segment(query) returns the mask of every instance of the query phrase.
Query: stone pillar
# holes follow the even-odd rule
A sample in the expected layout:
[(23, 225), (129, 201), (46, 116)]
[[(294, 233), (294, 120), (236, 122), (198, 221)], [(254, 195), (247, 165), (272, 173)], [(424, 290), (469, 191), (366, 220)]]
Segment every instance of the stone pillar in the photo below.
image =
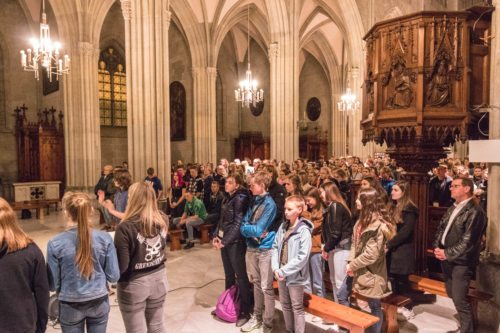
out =
[[(498, 329), (500, 321), (500, 290), (498, 287), (498, 279), (500, 268), (500, 163), (489, 163), (488, 198), (488, 205), (487, 209), (488, 221), (486, 245), (485, 255), (481, 258), (481, 262), (477, 271), (477, 279), (481, 289), (493, 294), (493, 300), (489, 303), (479, 302), (479, 319), (481, 327), (486, 327), (492, 332)], [(500, 109), (496, 108), (500, 105), (500, 96), (497, 92), (497, 88), (500, 83), (500, 40), (494, 37), (491, 41), (491, 51), (490, 92), (490, 104), (497, 107), (491, 109), (489, 116), (489, 139), (500, 139)], [(492, 15), (492, 28), (491, 35), (496, 36), (500, 31), (500, 16), (498, 12), (494, 11)], [(493, 0), (493, 6), (497, 8), (500, 4), (500, 0)]]
[(121, 0), (122, 10), (125, 21), (125, 38), (127, 75), (128, 149), (129, 168), (135, 181), (143, 178), (148, 167), (154, 167), (159, 177), (165, 184), (169, 184), (170, 174), (170, 114), (169, 91), (169, 54), (168, 31), (171, 17), (168, 0)]
[(194, 158), (196, 163), (205, 163), (210, 162), (217, 163), (216, 146), (217, 148), (216, 119), (216, 68), (212, 67), (198, 67), (192, 69), (193, 79), (194, 110), (193, 114), (194, 128)]
[(338, 111), (337, 102), (341, 99), (342, 93), (339, 94), (338, 91), (332, 93), (332, 121), (330, 135), (332, 142), (332, 155), (336, 157), (343, 156), (345, 155), (347, 144), (347, 126), (346, 128), (347, 121), (345, 112)]
[(71, 74), (63, 79), (64, 107), (65, 154), (66, 164), (66, 185), (67, 189), (92, 191), (100, 175), (101, 165), (100, 134), (97, 75), (97, 65), (99, 54), (98, 47), (89, 42), (81, 41), (77, 44), (77, 53), (72, 55)]
[(268, 94), (270, 101), (270, 120), (271, 124), (270, 131), (270, 156), (279, 160), (283, 160), (290, 162), (299, 157), (299, 148), (298, 144), (299, 136), (299, 131), (296, 125), (299, 119), (298, 100), (298, 56), (293, 48), (294, 44), (291, 40), (290, 45), (284, 46), (276, 42), (270, 44), (269, 49), (270, 73), (270, 90)]

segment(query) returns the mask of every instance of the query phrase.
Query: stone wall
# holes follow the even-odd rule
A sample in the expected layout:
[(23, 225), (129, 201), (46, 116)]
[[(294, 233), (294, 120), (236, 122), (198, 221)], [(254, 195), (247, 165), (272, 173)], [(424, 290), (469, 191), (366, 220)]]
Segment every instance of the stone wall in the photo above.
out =
[(17, 161), (16, 142), (14, 134), (15, 119), (12, 114), (15, 107), (25, 104), (28, 108), (27, 117), (29, 121), (35, 121), (37, 111), (40, 106), (41, 90), (41, 81), (35, 81), (33, 72), (24, 72), (20, 64), (20, 50), (30, 48), (29, 39), (35, 31), (30, 30), (29, 21), (17, 0), (1, 0), (0, 5), (0, 126), (0, 145), (2, 149), (0, 156), (0, 178), (2, 183), (9, 183), (17, 180)]
[[(323, 131), (328, 130), (330, 133), (332, 110), (332, 103), (330, 95), (330, 91), (329, 82), (325, 73), (322, 67), (315, 57), (306, 52), (306, 58), (300, 73), (299, 84), (299, 119), (305, 119), (309, 122), (308, 129), (310, 131), (317, 127)], [(306, 110), (308, 101), (313, 97), (319, 98), (321, 105), (321, 116), (315, 121), (311, 121), (307, 116)]]
[[(127, 127), (118, 127), (100, 126), (101, 148), (101, 164), (104, 165), (110, 164), (114, 166), (121, 165), (123, 161), (128, 161), (128, 152), (127, 131)], [(106, 16), (101, 30), (99, 47), (101, 51), (111, 46), (125, 59), (125, 42), (124, 38), (125, 34), (124, 20), (120, 4), (117, 0), (110, 9)], [(98, 70), (98, 63), (94, 67)]]
[(170, 82), (178, 81), (183, 84), (186, 91), (186, 140), (180, 141), (171, 141), (171, 160), (173, 164), (178, 160), (189, 161), (193, 161), (194, 152), (193, 149), (193, 83), (191, 57), (188, 45), (181, 32), (172, 20), (169, 31), (170, 65)]

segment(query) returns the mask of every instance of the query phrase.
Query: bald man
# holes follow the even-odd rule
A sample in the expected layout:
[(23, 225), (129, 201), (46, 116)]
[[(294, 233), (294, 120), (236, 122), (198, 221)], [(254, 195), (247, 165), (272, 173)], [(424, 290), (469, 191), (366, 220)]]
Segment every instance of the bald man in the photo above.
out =
[(104, 200), (109, 199), (111, 200), (113, 195), (116, 190), (113, 183), (113, 166), (111, 165), (105, 165), (103, 168), (100, 179), (99, 180), (94, 189), (96, 196), (99, 196), (99, 191), (102, 191), (104, 194)]

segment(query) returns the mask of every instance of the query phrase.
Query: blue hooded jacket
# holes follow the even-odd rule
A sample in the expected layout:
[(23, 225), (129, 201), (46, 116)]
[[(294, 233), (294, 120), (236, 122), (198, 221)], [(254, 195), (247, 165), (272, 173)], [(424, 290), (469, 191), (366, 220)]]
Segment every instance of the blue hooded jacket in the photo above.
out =
[[(268, 231), (272, 225), (276, 215), (276, 205), (274, 201), (268, 193), (256, 197), (252, 205), (244, 215), (240, 229), (241, 234), (246, 238), (247, 247), (251, 249), (271, 249), (273, 245), (274, 239), (276, 233), (275, 231)], [(268, 232), (265, 237), (261, 237), (264, 232)]]

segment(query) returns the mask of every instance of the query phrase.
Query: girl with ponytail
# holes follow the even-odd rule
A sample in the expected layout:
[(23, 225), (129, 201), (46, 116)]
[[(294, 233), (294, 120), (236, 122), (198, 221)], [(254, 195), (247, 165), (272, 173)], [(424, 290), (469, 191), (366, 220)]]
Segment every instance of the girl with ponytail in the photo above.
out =
[(97, 333), (106, 332), (109, 309), (107, 282), (115, 283), (119, 277), (118, 261), (112, 238), (108, 233), (92, 229), (90, 218), (93, 211), (90, 197), (85, 193), (79, 193), (67, 192), (62, 199), (63, 211), (68, 223), (68, 229), (48, 242), (47, 255), (50, 288), (58, 293), (60, 308), (59, 318), (63, 332), (84, 332), (86, 327), (88, 333)]

